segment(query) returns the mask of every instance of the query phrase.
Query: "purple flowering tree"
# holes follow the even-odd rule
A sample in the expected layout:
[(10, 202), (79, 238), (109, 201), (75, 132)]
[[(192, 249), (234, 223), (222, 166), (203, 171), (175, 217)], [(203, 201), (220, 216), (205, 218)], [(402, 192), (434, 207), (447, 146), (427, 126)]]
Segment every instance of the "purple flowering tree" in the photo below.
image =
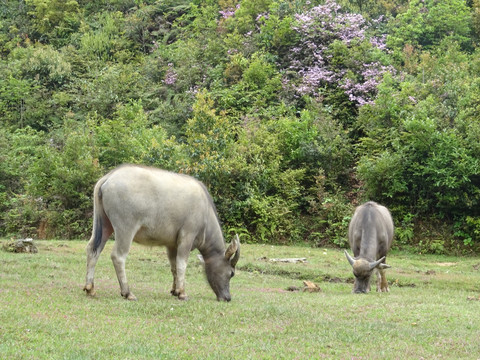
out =
[(316, 95), (321, 87), (328, 86), (342, 89), (349, 99), (358, 106), (373, 103), (377, 87), (385, 72), (394, 70), (390, 67), (382, 65), (379, 60), (386, 53), (385, 37), (367, 37), (368, 24), (361, 14), (342, 13), (339, 5), (332, 0), (327, 0), (325, 4), (314, 7), (304, 13), (295, 15), (296, 19), (294, 29), (299, 35), (299, 40), (296, 45), (292, 47), (288, 58), (287, 77), (284, 82), (292, 85), (299, 95)]
[(177, 74), (173, 67), (173, 64), (169, 62), (164, 79), (162, 81), (164, 84), (169, 85), (173, 85), (176, 83), (177, 79)]

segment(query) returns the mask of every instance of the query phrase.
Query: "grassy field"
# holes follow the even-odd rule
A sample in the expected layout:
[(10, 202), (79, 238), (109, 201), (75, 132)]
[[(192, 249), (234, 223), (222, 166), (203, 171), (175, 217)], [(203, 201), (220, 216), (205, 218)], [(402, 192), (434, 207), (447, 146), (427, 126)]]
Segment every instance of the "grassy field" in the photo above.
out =
[[(0, 251), (0, 359), (294, 359), (480, 359), (480, 257), (464, 258), (410, 254), (393, 251), (387, 261), (393, 268), (388, 270), (390, 293), (359, 295), (352, 294), (352, 273), (342, 251), (304, 247), (279, 247), (256, 245), (243, 245), (241, 258), (231, 283), (232, 303), (219, 303), (206, 282), (202, 268), (193, 251), (187, 271), (187, 292), (190, 300), (184, 303), (170, 296), (171, 276), (165, 249), (133, 245), (127, 264), (129, 282), (139, 301), (129, 302), (120, 297), (118, 284), (109, 255), (113, 242), (109, 242), (97, 265), (96, 280), (97, 297), (89, 298), (83, 292), (85, 269), (84, 241), (38, 241), (38, 254), (17, 254)], [(313, 281), (320, 286), (321, 292), (314, 293), (286, 291), (289, 286), (303, 287), (303, 280)], [(306, 257), (308, 263), (296, 264), (271, 263), (269, 258)]]

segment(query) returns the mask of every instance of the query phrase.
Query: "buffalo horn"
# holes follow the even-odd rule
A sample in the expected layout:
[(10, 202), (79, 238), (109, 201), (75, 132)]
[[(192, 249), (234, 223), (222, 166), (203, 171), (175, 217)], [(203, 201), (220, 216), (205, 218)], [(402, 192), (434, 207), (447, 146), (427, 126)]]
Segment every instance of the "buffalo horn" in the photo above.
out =
[(349, 254), (346, 249), (344, 252), (347, 259), (351, 266), (353, 266), (353, 265), (355, 261)]
[(369, 264), (370, 270), (374, 269), (375, 268), (382, 263), (383, 260), (384, 262), (385, 257), (385, 256), (376, 261)]

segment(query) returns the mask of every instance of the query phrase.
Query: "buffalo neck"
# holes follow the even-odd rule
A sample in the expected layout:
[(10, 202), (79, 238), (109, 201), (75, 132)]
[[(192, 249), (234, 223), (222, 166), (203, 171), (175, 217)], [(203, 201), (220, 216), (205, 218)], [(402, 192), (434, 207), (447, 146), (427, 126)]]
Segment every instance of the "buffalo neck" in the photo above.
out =
[(210, 225), (212, 226), (207, 226), (205, 233), (205, 237), (203, 242), (198, 247), (198, 249), (202, 255), (205, 260), (215, 256), (223, 256), (225, 252), (225, 245), (224, 238), (222, 233), (221, 228), (217, 221)]
[(368, 219), (364, 219), (367, 220), (363, 229), (362, 228), (362, 233), (360, 251), (359, 258), (365, 259), (369, 261), (375, 261), (377, 254), (377, 229), (375, 223), (372, 218), (372, 214), (368, 214)]

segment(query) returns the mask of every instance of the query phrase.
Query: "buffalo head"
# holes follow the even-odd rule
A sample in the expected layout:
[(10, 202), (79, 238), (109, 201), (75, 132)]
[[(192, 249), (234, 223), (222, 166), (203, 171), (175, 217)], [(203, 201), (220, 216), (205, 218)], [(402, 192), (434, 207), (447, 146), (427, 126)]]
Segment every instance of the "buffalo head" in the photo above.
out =
[(238, 234), (226, 250), (224, 254), (219, 254), (215, 256), (211, 256), (205, 259), (205, 268), (207, 279), (212, 289), (216, 295), (218, 301), (230, 301), (231, 299), (229, 288), (230, 280), (234, 275), (235, 271), (235, 267), (240, 255), (240, 240), (239, 242)]
[(367, 293), (370, 289), (370, 278), (372, 274), (375, 269), (384, 269), (392, 267), (381, 262), (385, 261), (385, 256), (376, 261), (370, 262), (368, 260), (360, 258), (361, 259), (355, 259), (350, 256), (345, 249), (345, 254), (349, 263), (352, 267), (355, 278), (353, 293)]

